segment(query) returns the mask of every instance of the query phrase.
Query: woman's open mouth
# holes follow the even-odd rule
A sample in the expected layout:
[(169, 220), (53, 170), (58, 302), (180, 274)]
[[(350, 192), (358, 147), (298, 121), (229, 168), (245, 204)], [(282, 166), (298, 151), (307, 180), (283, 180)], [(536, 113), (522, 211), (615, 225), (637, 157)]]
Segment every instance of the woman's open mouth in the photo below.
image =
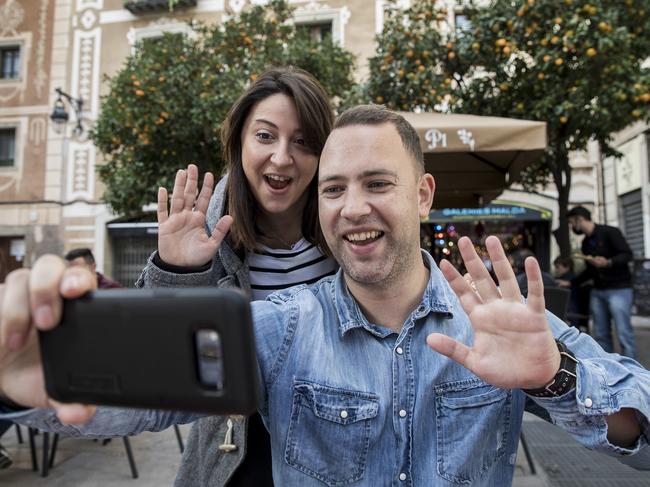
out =
[(286, 176), (274, 175), (271, 174), (263, 176), (271, 188), (278, 190), (281, 190), (287, 187), (291, 182), (293, 178)]

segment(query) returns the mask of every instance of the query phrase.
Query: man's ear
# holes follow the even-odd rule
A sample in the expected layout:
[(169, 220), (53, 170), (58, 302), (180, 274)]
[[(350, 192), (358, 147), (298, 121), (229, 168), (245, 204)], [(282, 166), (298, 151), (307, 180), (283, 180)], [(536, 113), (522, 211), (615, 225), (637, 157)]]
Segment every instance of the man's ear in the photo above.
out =
[(428, 216), (431, 208), (435, 191), (435, 181), (433, 176), (429, 173), (425, 173), (419, 178), (418, 189), (418, 195), (419, 215), (422, 219)]

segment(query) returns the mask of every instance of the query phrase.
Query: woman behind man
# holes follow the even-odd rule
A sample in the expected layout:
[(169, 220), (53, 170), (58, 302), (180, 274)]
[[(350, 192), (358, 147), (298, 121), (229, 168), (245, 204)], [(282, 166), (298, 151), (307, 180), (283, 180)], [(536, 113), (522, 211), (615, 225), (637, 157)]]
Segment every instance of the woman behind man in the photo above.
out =
[[(137, 283), (137, 287), (182, 286), (200, 286), (239, 287), (253, 299), (263, 299), (273, 291), (304, 283), (311, 283), (335, 272), (337, 264), (323, 253), (317, 213), (316, 176), (319, 156), (333, 123), (333, 111), (324, 89), (311, 75), (299, 69), (284, 68), (270, 70), (259, 76), (229, 111), (221, 133), (227, 174), (215, 188), (212, 174), (206, 172), (201, 190), (197, 198), (198, 170), (193, 164), (177, 173), (169, 209), (166, 189), (162, 188), (158, 192), (159, 250), (152, 255)], [(175, 485), (230, 486), (272, 485), (270, 441), (260, 417), (258, 413), (250, 418), (206, 417), (193, 425)]]

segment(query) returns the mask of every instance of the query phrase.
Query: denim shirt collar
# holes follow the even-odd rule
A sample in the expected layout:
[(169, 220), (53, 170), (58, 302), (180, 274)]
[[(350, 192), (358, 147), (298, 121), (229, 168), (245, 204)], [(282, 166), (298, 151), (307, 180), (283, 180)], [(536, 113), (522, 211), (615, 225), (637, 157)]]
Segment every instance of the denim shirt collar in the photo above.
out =
[[(356, 328), (362, 328), (381, 339), (395, 332), (387, 328), (370, 323), (364, 315), (355, 299), (350, 292), (345, 282), (342, 268), (341, 267), (330, 284), (333, 295), (333, 299), (339, 319), (339, 330), (342, 338), (349, 330)], [(431, 255), (424, 250), (420, 250), (425, 264), (430, 270), (429, 281), (419, 305), (412, 313), (410, 319), (414, 321), (432, 313), (440, 313), (453, 317), (453, 302), (450, 298), (450, 293), (453, 293)]]

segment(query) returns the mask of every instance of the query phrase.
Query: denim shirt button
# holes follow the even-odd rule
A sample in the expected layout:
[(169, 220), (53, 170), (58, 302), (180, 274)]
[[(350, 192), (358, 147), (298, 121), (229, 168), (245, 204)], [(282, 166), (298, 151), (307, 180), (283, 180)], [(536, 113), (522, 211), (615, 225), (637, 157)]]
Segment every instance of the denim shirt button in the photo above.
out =
[(400, 473), (399, 478), (400, 481), (405, 481), (407, 479), (407, 475), (404, 473)]
[(584, 402), (585, 407), (590, 408), (592, 407), (593, 403), (592, 399), (588, 397), (587, 397)]
[(346, 410), (342, 410), (340, 413), (341, 418), (346, 419), (348, 416), (348, 412)]
[(397, 354), (401, 355), (403, 354), (403, 350), (402, 347), (397, 347), (395, 351), (396, 351)]
[(405, 418), (407, 415), (407, 414), (406, 410), (403, 409), (399, 411), (399, 415), (401, 418)]

